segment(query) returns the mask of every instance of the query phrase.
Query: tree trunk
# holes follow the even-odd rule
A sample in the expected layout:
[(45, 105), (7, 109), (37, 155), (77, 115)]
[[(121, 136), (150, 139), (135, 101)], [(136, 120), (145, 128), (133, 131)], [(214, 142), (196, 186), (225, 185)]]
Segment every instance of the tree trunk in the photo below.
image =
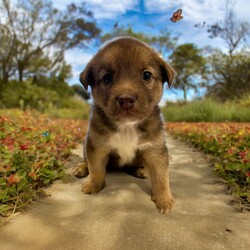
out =
[(183, 87), (183, 97), (185, 102), (187, 102), (187, 92), (185, 87)]
[(2, 79), (3, 83), (8, 83), (9, 79), (9, 75), (7, 71), (4, 69), (3, 68)]
[(18, 70), (19, 78), (19, 82), (23, 82), (23, 74), (24, 68), (22, 62), (19, 62), (18, 65)]
[(2, 94), (4, 85), (5, 84), (8, 82), (9, 75), (8, 72), (7, 73), (5, 67), (3, 64), (2, 73), (2, 79), (0, 79), (0, 99), (2, 98)]
[(23, 82), (23, 70), (22, 70), (20, 71), (19, 72), (19, 82)]
[(7, 69), (7, 67), (5, 63), (2, 63), (2, 80), (3, 84), (8, 82), (9, 80), (9, 73)]

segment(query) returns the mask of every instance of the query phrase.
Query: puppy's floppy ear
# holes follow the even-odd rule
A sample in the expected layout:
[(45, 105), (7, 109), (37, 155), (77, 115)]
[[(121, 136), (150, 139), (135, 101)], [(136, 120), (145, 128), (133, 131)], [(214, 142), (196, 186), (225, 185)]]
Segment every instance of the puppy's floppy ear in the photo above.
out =
[(94, 82), (94, 78), (93, 71), (92, 67), (90, 63), (89, 62), (83, 72), (81, 72), (79, 80), (86, 90), (87, 91), (89, 85), (93, 84)]
[(175, 80), (176, 74), (175, 70), (167, 63), (163, 60), (160, 57), (161, 63), (162, 76), (163, 82), (166, 82), (167, 80), (169, 88), (171, 88), (173, 85)]

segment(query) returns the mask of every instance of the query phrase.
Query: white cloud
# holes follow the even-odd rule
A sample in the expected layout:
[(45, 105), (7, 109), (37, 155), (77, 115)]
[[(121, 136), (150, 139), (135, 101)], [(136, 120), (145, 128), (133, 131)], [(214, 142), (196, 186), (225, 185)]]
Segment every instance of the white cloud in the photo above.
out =
[(235, 5), (235, 8), (234, 8), (238, 19), (241, 20), (248, 21), (248, 23), (250, 19), (249, 17), (250, 5), (250, 1), (248, 0), (238, 0)]
[(201, 0), (188, 0), (190, 1), (182, 0), (171, 1), (161, 0), (145, 0), (145, 8), (147, 12), (152, 13), (166, 13), (166, 18), (169, 19), (169, 13), (171, 18), (172, 13), (178, 9), (182, 9), (184, 18), (183, 21), (185, 20), (194, 23), (206, 21), (215, 21), (217, 17), (217, 19), (221, 18), (223, 3), (222, 1), (214, 0), (207, 1)]
[(79, 49), (72, 49), (74, 50), (66, 51), (65, 56), (65, 58), (66, 62), (72, 66), (72, 78), (70, 79), (70, 83), (72, 84), (79, 83), (79, 76), (80, 74), (86, 66), (93, 56), (93, 53), (88, 53)]
[(77, 65), (84, 65), (88, 63), (92, 57), (93, 55), (93, 53), (89, 53), (80, 49), (71, 49), (73, 50), (66, 51), (65, 56), (66, 58), (68, 63), (73, 63)]
[(140, 2), (137, 0), (114, 0), (110, 1), (104, 0), (87, 0), (86, 2), (89, 7), (90, 5), (90, 10), (94, 12), (94, 17), (98, 19), (107, 18), (114, 19), (112, 18), (117, 18), (117, 16), (124, 14), (126, 11), (131, 10), (135, 10)]
[[(220, 20), (224, 18), (225, 1), (211, 0), (179, 0), (172, 1), (162, 0), (145, 0), (144, 2), (146, 11), (150, 13), (164, 13), (168, 14), (171, 12), (181, 8), (183, 10), (183, 14), (184, 18), (190, 22), (195, 23), (206, 21), (207, 22), (212, 23), (218, 20)], [(235, 10), (238, 16), (239, 17), (246, 20), (249, 20), (250, 0), (237, 0), (235, 4)]]
[[(94, 16), (94, 18), (99, 19), (114, 19), (123, 14), (127, 11), (130, 10), (136, 10), (138, 6), (139, 2), (139, 0), (109, 0), (111, 1), (105, 0), (85, 0), (86, 5), (87, 9), (93, 12)], [(66, 5), (69, 4), (69, 0), (64, 0), (60, 1), (54, 1), (54, 6), (61, 9), (65, 8)], [(76, 0), (75, 3), (79, 3), (83, 1)]]
[(170, 10), (178, 5), (177, 9), (182, 8), (182, 7), (179, 0), (174, 1), (160, 0), (144, 0), (144, 3), (146, 11), (150, 13), (159, 13), (172, 11)]

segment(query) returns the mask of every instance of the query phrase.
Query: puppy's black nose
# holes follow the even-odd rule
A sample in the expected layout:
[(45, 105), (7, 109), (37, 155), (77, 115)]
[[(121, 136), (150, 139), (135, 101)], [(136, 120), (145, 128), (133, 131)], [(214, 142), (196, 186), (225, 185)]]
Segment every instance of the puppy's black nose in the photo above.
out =
[(132, 108), (133, 107), (136, 100), (136, 98), (134, 96), (125, 94), (123, 95), (122, 95), (117, 98), (117, 102), (121, 108), (128, 110)]

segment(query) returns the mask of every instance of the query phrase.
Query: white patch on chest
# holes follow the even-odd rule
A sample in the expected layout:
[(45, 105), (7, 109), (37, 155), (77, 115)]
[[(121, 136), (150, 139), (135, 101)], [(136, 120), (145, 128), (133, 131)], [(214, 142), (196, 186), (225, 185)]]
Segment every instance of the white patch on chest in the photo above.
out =
[(119, 165), (120, 166), (131, 163), (135, 156), (135, 154), (136, 150), (144, 148), (149, 146), (150, 143), (143, 144), (139, 145), (140, 132), (136, 129), (134, 125), (125, 125), (120, 127), (118, 131), (111, 136), (107, 142), (107, 145), (113, 150), (120, 156)]

